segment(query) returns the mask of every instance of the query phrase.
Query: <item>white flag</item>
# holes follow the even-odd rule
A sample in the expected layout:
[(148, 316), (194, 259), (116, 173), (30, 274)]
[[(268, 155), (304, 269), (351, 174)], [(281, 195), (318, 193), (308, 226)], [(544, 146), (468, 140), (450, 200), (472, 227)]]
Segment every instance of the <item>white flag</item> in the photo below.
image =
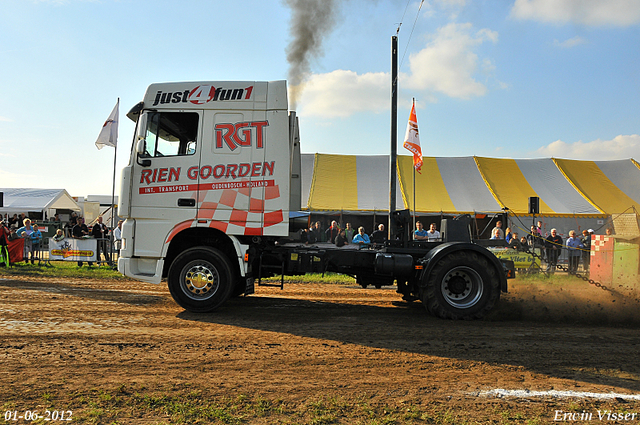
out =
[(403, 147), (407, 149), (413, 153), (413, 159), (415, 171), (421, 172), (421, 167), (423, 162), (418, 129), (417, 117), (415, 111), (415, 101), (412, 106), (408, 123)]
[(96, 147), (100, 150), (105, 146), (110, 146), (115, 148), (117, 144), (118, 132), (119, 110), (119, 98), (113, 110), (105, 122), (96, 142), (95, 143)]

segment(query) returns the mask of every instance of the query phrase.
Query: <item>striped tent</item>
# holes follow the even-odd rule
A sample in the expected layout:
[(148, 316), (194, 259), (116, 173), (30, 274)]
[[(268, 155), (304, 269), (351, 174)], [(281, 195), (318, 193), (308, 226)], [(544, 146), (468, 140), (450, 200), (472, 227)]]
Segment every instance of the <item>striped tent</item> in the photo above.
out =
[[(362, 212), (389, 211), (389, 179), (390, 167), (389, 156), (360, 156), (317, 154), (302, 154), (302, 186), (303, 194), (302, 203), (311, 211), (336, 212), (343, 211), (353, 213)], [(397, 184), (396, 209), (401, 210), (405, 208), (399, 183)]]
[[(505, 208), (517, 215), (527, 215), (529, 197), (540, 197), (540, 215), (551, 217), (573, 217), (577, 216), (604, 217), (640, 209), (640, 166), (634, 159), (613, 161), (584, 161), (561, 159), (510, 159), (475, 157), (423, 157), (422, 173), (414, 173), (411, 156), (398, 156), (398, 183), (396, 209), (414, 209), (414, 186), (415, 190), (415, 210), (420, 213), (433, 213), (454, 214), (484, 212), (500, 212)], [(303, 203), (309, 211), (340, 211), (359, 212), (389, 210), (389, 157), (316, 154), (304, 154), (302, 159), (303, 173)]]

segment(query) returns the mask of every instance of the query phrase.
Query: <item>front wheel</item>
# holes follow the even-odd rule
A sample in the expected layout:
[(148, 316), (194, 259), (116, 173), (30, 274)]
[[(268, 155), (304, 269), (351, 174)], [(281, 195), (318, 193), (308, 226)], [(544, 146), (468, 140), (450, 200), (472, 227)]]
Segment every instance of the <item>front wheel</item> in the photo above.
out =
[(227, 257), (219, 250), (208, 247), (197, 247), (186, 250), (177, 256), (170, 267), (168, 277), (168, 286), (172, 296), (179, 305), (190, 312), (199, 313), (211, 312), (218, 308), (230, 297), (233, 285), (233, 273)]
[(479, 254), (471, 251), (452, 252), (439, 260), (427, 278), (426, 287), (422, 290), (421, 299), (428, 312), (438, 317), (449, 319), (478, 319), (484, 317), (494, 306), (500, 295), (499, 281), (496, 269), (488, 260)]

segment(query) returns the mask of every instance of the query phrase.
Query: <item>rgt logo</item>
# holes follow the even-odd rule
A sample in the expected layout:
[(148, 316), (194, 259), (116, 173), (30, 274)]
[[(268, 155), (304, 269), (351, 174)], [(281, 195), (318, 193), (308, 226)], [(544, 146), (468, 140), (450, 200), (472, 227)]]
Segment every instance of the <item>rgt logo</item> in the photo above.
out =
[(180, 103), (190, 102), (197, 105), (201, 105), (213, 101), (246, 100), (250, 100), (253, 90), (253, 86), (245, 88), (224, 88), (207, 85), (200, 85), (191, 90), (187, 90), (180, 92), (168, 92), (158, 91), (154, 100), (153, 107), (159, 104)]
[(265, 128), (269, 125), (268, 121), (260, 121), (242, 122), (234, 124), (221, 123), (215, 125), (215, 132), (216, 148), (219, 149), (223, 147), (223, 142), (232, 151), (239, 147), (245, 147), (252, 146), (254, 139), (256, 143), (256, 148), (263, 148), (265, 140)]

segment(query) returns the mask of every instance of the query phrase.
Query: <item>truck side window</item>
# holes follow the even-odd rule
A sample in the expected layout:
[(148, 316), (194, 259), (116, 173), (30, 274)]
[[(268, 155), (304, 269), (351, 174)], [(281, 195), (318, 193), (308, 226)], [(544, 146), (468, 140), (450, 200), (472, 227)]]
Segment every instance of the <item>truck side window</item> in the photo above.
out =
[(194, 154), (196, 150), (199, 117), (197, 113), (177, 112), (150, 112), (147, 122), (146, 141), (146, 150), (144, 156), (151, 157), (177, 156), (190, 155)]

